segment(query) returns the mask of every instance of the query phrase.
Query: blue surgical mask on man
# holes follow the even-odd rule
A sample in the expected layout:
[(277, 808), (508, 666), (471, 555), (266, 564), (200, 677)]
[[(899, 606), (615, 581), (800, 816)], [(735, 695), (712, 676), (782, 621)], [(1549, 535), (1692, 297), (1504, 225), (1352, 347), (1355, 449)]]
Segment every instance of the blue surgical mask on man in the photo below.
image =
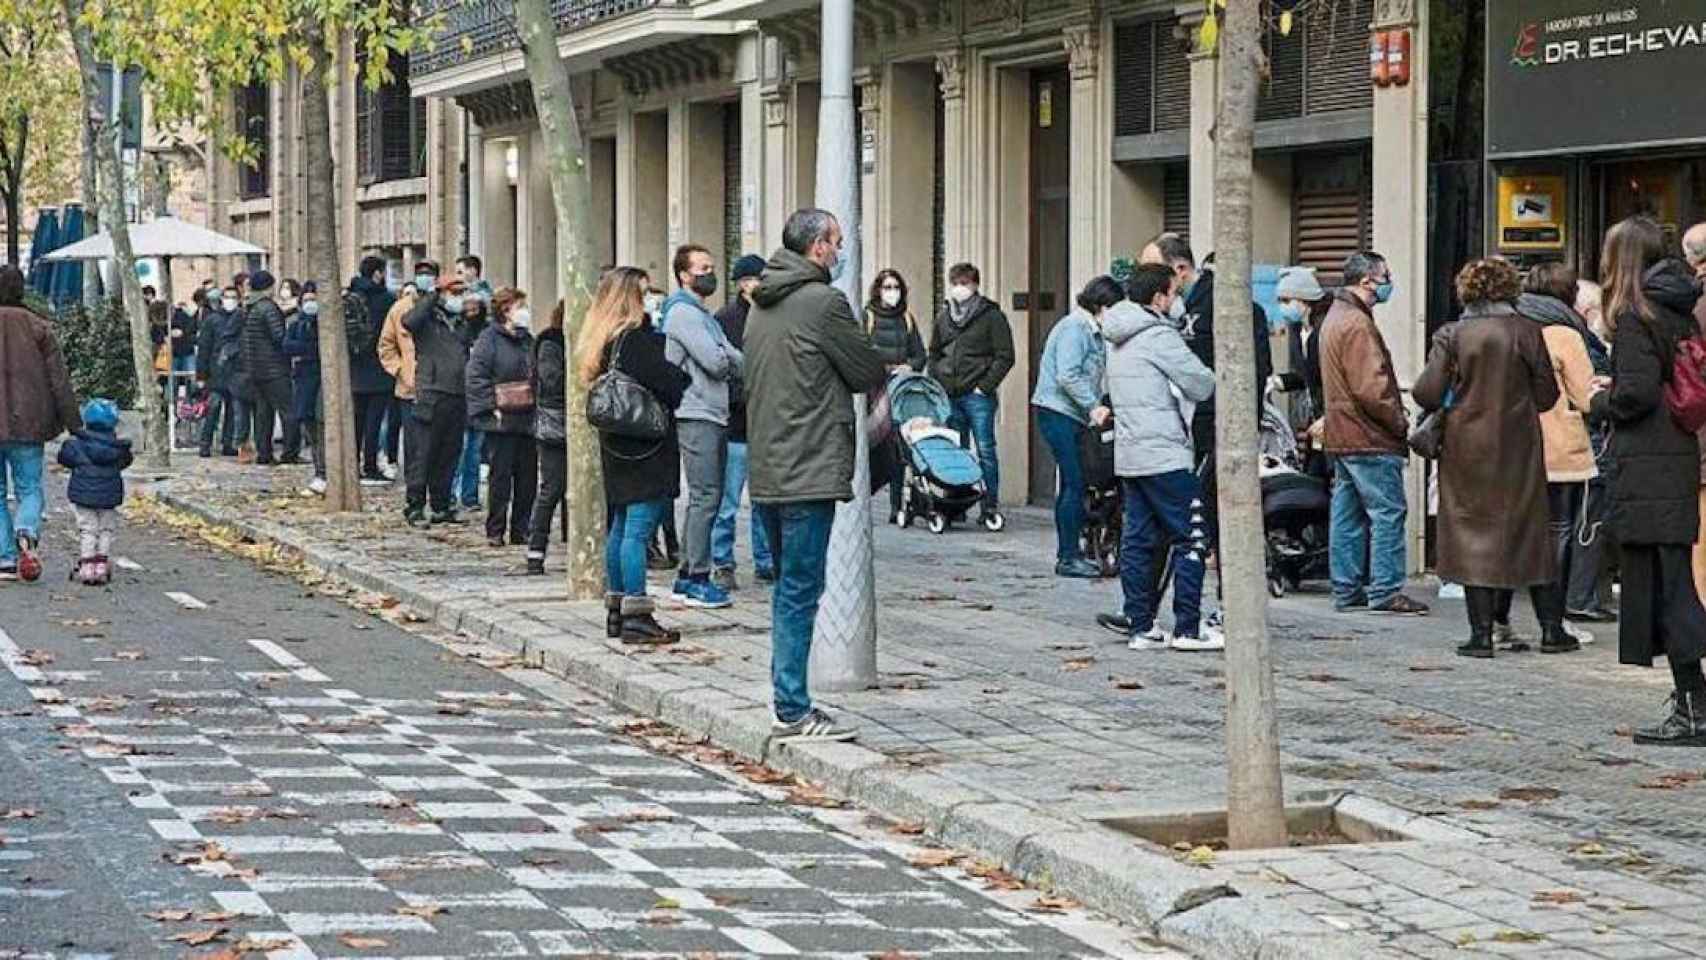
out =
[(1394, 291), (1394, 281), (1387, 279), (1376, 286), (1375, 293), (1375, 299), (1376, 303), (1384, 303), (1389, 301)]
[(464, 304), (464, 296), (460, 294), (450, 294), (442, 298), (442, 308), (453, 316), (461, 316)]
[(1295, 326), (1303, 324), (1306, 313), (1304, 306), (1300, 301), (1286, 301), (1279, 304), (1280, 315), (1286, 324)]
[(846, 266), (847, 258), (840, 250), (834, 252), (834, 257), (828, 269), (831, 283), (838, 283), (841, 279), (844, 273)]
[(435, 283), (436, 279), (434, 275), (427, 273), (416, 274), (414, 281), (418, 291), (423, 294), (430, 293)]

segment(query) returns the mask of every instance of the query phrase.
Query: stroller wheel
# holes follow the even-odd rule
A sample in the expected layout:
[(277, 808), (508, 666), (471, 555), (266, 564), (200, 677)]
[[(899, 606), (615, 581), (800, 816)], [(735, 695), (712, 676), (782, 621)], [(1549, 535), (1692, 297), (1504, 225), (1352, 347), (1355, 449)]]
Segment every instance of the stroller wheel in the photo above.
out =
[(1278, 576), (1273, 576), (1268, 578), (1268, 591), (1271, 597), (1275, 599), (1283, 598), (1287, 592), (1287, 585), (1284, 579)]
[(982, 522), (984, 527), (991, 532), (999, 532), (1003, 530), (1005, 526), (1005, 516), (999, 512), (992, 511), (982, 516)]
[(931, 533), (939, 535), (944, 534), (948, 526), (948, 521), (945, 515), (937, 511), (932, 511), (929, 515), (927, 519), (928, 528)]

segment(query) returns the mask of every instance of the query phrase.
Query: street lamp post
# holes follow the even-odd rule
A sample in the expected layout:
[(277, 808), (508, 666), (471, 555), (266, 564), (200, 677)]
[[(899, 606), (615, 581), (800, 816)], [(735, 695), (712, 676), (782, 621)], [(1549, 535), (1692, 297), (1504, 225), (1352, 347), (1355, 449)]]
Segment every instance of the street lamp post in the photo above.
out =
[[(810, 666), (814, 687), (842, 691), (872, 688), (877, 685), (873, 544), (871, 520), (869, 448), (865, 429), (866, 401), (862, 393), (854, 396), (856, 455), (852, 500), (838, 505), (828, 553), (826, 587), (817, 616)], [(857, 314), (861, 304), (860, 213), (856, 112), (853, 100), (853, 0), (823, 0), (822, 13), (821, 85), (816, 175), (818, 206), (834, 214), (842, 227), (844, 267), (839, 285)]]

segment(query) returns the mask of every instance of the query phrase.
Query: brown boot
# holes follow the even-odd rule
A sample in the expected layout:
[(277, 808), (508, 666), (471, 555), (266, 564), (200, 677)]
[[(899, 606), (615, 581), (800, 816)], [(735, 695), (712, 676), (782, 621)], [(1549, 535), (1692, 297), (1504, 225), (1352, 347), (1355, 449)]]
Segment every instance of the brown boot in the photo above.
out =
[(653, 616), (653, 601), (648, 597), (623, 597), (621, 603), (621, 626), (620, 639), (624, 644), (639, 645), (661, 645), (677, 643), (680, 639), (680, 632), (660, 626)]

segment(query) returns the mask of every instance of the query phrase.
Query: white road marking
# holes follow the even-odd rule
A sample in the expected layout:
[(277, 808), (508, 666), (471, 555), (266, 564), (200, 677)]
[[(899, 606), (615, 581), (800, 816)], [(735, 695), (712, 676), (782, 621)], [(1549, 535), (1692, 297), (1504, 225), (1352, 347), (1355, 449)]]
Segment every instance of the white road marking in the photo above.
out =
[(251, 891), (216, 891), (211, 894), (224, 911), (260, 916), (272, 915), (273, 911), (263, 898)]
[(249, 639), (249, 644), (280, 665), (291, 671), (297, 678), (306, 682), (321, 683), (330, 682), (330, 678), (272, 641), (264, 639)]
[(431, 924), (418, 917), (383, 914), (366, 914), (288, 913), (281, 915), (282, 920), (297, 935), (307, 937), (339, 934), (346, 931), (379, 931), (436, 933)]
[(179, 591), (167, 591), (164, 595), (186, 609), (199, 610), (208, 609), (207, 604), (188, 593)]
[(144, 569), (142, 565), (127, 557), (123, 556), (115, 556), (114, 561), (115, 565), (122, 569), (133, 571), (140, 571)]
[(200, 832), (190, 823), (181, 819), (149, 820), (151, 827), (161, 839), (172, 841), (192, 841), (202, 839)]
[(276, 854), (343, 854), (343, 849), (335, 839), (320, 837), (277, 836), (213, 836), (208, 839), (219, 844), (230, 854), (241, 855)]
[(800, 951), (767, 931), (757, 929), (736, 927), (720, 929), (721, 933), (747, 949), (761, 955), (791, 956), (799, 955)]

